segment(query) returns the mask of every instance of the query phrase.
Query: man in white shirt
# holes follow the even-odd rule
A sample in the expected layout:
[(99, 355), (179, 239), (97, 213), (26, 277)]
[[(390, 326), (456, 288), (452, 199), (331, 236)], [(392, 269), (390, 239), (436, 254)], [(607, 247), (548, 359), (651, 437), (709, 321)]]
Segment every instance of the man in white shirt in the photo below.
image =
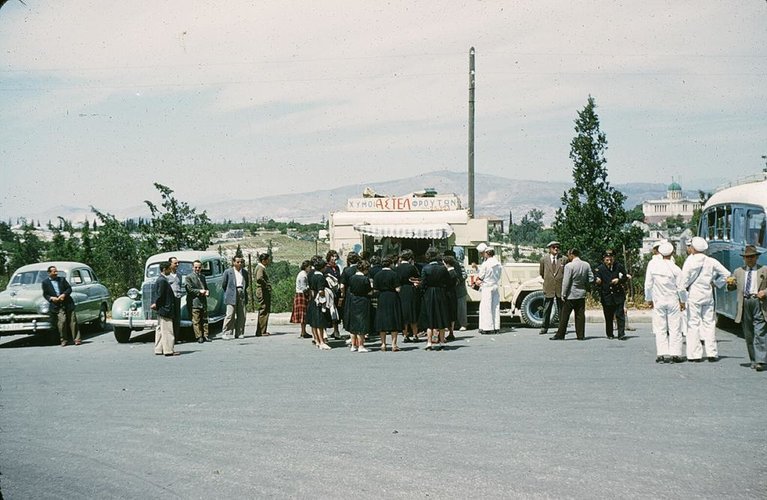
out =
[(767, 366), (767, 308), (767, 267), (758, 265), (756, 260), (760, 254), (755, 246), (749, 244), (741, 255), (744, 259), (744, 265), (735, 270), (732, 278), (728, 280), (727, 289), (737, 293), (737, 311), (735, 321), (741, 324), (752, 368), (758, 371), (764, 371)]
[(653, 258), (647, 265), (644, 288), (645, 300), (653, 310), (652, 317), (652, 327), (656, 340), (656, 363), (675, 363), (682, 362), (682, 313), (684, 305), (680, 300), (677, 284), (682, 270), (673, 262), (672, 257), (674, 249), (672, 243), (664, 242), (658, 248), (660, 259)]
[[(500, 297), (498, 287), (500, 283), (502, 275), (502, 266), (494, 255), (494, 249), (481, 244), (478, 248), (484, 256), (485, 260), (479, 267), (476, 281), (480, 286), (481, 299), (479, 309), (479, 334), (491, 334), (500, 332)], [(480, 250), (484, 246), (484, 251)]]
[(714, 362), (719, 361), (716, 335), (713, 289), (712, 284), (720, 288), (725, 284), (726, 278), (730, 277), (730, 272), (717, 260), (705, 255), (708, 245), (704, 239), (696, 236), (691, 241), (691, 253), (684, 263), (678, 285), (682, 295), (682, 302), (685, 302), (688, 311), (686, 352), (688, 361), (695, 362), (701, 362), (704, 352), (701, 340), (705, 343), (705, 352), (709, 361)]

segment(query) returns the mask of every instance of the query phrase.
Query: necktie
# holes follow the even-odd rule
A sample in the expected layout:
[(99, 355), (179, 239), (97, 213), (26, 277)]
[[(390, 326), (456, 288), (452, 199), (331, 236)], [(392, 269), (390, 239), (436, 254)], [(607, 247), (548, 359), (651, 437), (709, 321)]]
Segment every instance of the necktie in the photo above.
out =
[(752, 276), (752, 269), (749, 268), (747, 272), (747, 276), (745, 285), (744, 289), (744, 293), (745, 297), (750, 295)]

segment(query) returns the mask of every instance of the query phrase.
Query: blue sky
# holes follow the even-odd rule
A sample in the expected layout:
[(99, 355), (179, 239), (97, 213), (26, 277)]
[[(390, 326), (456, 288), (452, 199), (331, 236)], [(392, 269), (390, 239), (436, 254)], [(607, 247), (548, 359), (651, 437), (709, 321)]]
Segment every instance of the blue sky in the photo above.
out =
[(520, 179), (570, 181), (569, 145), (577, 112), (593, 94), (608, 143), (608, 169), (611, 182), (670, 182), (672, 176), (689, 189), (706, 180), (736, 178), (759, 172), (767, 149), (767, 1), (721, 1), (350, 2), (138, 1), (133, 2), (10, 0), (0, 11), (0, 173), (0, 217), (25, 214), (58, 205), (89, 206), (112, 212), (157, 197), (152, 182), (167, 184), (185, 201), (241, 199), (388, 180), (441, 169), (461, 171), (467, 166), (468, 51), (476, 46), (476, 171)]

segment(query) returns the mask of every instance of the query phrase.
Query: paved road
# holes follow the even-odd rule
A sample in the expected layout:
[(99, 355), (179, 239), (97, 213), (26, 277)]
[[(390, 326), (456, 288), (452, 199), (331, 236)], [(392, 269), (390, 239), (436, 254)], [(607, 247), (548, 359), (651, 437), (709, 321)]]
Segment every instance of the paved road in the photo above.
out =
[(587, 325), (587, 341), (552, 342), (528, 328), (493, 336), (464, 335), (445, 352), (427, 352), (406, 343), (402, 352), (355, 354), (341, 347), (322, 353), (297, 337), (296, 326), (274, 325), (272, 337), (178, 345), (179, 358), (152, 356), (151, 336), (138, 337), (128, 344), (117, 344), (109, 332), (88, 337), (83, 346), (62, 348), (11, 338), (0, 349), (0, 487), (6, 499), (85, 498), (484, 498), (764, 498), (767, 451), (764, 393), (766, 376), (744, 367), (746, 352), (742, 339), (726, 331), (717, 331), (723, 358), (719, 363), (655, 365), (653, 339), (646, 324), (638, 323), (628, 342), (603, 339), (601, 324)]

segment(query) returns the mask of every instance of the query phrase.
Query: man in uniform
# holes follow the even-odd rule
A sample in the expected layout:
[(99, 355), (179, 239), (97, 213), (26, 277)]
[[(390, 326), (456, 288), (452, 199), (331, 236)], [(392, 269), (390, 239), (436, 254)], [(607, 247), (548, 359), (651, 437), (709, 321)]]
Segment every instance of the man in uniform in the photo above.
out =
[(647, 266), (644, 286), (645, 300), (652, 309), (652, 327), (656, 340), (656, 363), (675, 363), (682, 362), (682, 313), (684, 305), (680, 301), (679, 292), (677, 283), (682, 270), (674, 263), (672, 256), (674, 248), (670, 242), (663, 242), (658, 249), (661, 259), (651, 259)]
[(596, 271), (596, 278), (595, 283), (599, 288), (600, 295), (605, 321), (605, 331), (608, 339), (614, 339), (613, 319), (617, 319), (618, 339), (625, 340), (625, 314), (624, 310), (625, 298), (624, 284), (629, 280), (624, 266), (620, 263), (615, 261), (613, 250), (606, 250), (603, 255), (603, 263), (599, 265)]
[(564, 267), (567, 260), (565, 257), (560, 255), (560, 243), (556, 241), (552, 241), (547, 245), (548, 255), (541, 258), (539, 269), (540, 276), (543, 278), (543, 290), (545, 298), (544, 308), (542, 316), (542, 324), (539, 334), (547, 334), (554, 304), (556, 303), (556, 311), (561, 313), (563, 302), (561, 294), (562, 292), (562, 282), (564, 271)]
[(485, 259), (479, 268), (476, 280), (480, 287), (481, 299), (479, 309), (479, 334), (490, 334), (499, 333), (500, 329), (500, 296), (498, 288), (502, 275), (502, 266), (494, 255), (494, 248), (481, 244), (476, 248), (484, 255)]
[(730, 272), (717, 260), (705, 255), (708, 245), (704, 238), (695, 236), (691, 241), (690, 254), (684, 263), (680, 278), (679, 285), (682, 295), (682, 302), (685, 302), (688, 310), (687, 339), (686, 351), (688, 361), (695, 362), (700, 362), (704, 352), (700, 340), (704, 342), (708, 361), (715, 362), (719, 360), (715, 329), (714, 301), (712, 284), (720, 288), (725, 284), (726, 278), (730, 276)]
[(767, 325), (765, 321), (767, 317), (767, 267), (758, 265), (756, 260), (760, 254), (755, 246), (749, 244), (741, 255), (744, 259), (744, 266), (737, 268), (734, 272), (732, 278), (728, 280), (727, 288), (731, 291), (735, 290), (737, 294), (737, 311), (735, 321), (741, 324), (752, 368), (759, 372), (764, 371), (767, 366)]

